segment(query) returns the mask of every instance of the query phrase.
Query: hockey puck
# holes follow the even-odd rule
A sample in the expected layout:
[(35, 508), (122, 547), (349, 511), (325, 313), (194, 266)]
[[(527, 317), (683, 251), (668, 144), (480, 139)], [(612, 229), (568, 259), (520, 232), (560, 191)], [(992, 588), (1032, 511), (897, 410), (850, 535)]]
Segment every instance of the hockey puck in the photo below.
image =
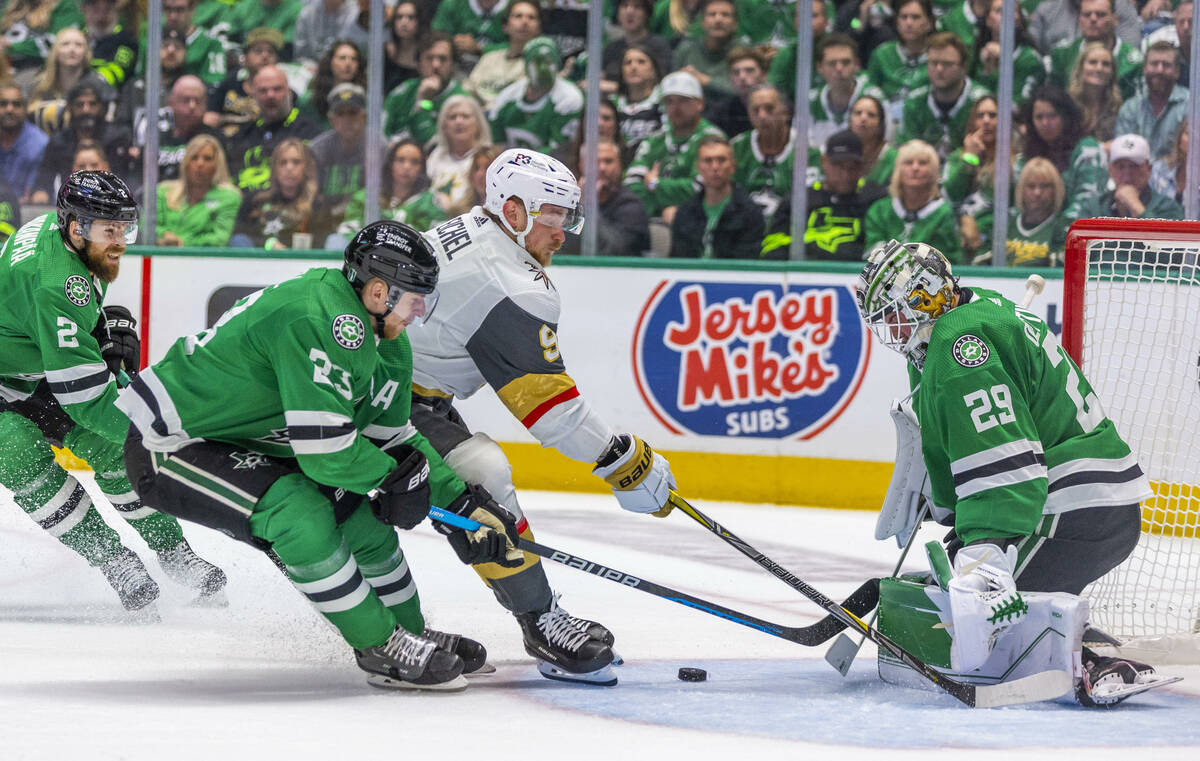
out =
[(684, 667), (678, 670), (678, 679), (691, 682), (701, 682), (706, 680), (708, 674), (704, 669)]

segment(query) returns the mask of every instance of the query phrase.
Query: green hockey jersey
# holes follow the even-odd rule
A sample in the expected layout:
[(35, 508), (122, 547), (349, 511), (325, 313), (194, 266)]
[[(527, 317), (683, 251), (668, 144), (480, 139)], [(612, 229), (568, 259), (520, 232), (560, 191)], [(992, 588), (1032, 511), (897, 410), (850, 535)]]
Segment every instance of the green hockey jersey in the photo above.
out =
[[(419, 230), (428, 230), (447, 218), (445, 211), (437, 204), (435, 193), (430, 189), (410, 197), (401, 203), (391, 207), (379, 206), (379, 218), (405, 223)], [(338, 233), (349, 237), (354, 235), (364, 226), (365, 208), (365, 189), (359, 189), (353, 193), (348, 203), (343, 221), (337, 229)]]
[[(1127, 100), (1137, 93), (1143, 80), (1142, 73), (1143, 55), (1138, 46), (1130, 44), (1118, 38), (1112, 51), (1116, 66), (1116, 79), (1123, 99)], [(1065, 90), (1067, 89), (1071, 72), (1085, 43), (1081, 36), (1062, 42), (1052, 50), (1049, 56), (1050, 68), (1049, 81)]]
[(551, 90), (531, 103), (523, 98), (529, 81), (524, 77), (505, 88), (498, 94), (488, 115), (494, 142), (512, 148), (526, 148), (546, 153), (553, 153), (561, 146), (569, 142), (575, 134), (584, 103), (583, 93), (577, 86), (562, 78), (557, 78)]
[(378, 486), (397, 464), (379, 445), (403, 441), (420, 449), (429, 460), (433, 504), (446, 506), (466, 488), (410, 423), (412, 352), (407, 336), (377, 342), (372, 331), (373, 320), (343, 274), (336, 269), (314, 268), (303, 275), (243, 297), (208, 330), (177, 340), (162, 359), (146, 370), (116, 403), (142, 432), (144, 445), (153, 451), (173, 451), (197, 439), (219, 440), (263, 454), (295, 459), (303, 472), (318, 483), (363, 494)]
[(508, 42), (503, 28), (508, 0), (502, 0), (486, 12), (471, 0), (442, 0), (438, 5), (432, 21), (432, 28), (451, 35), (464, 34), (472, 36), (484, 47)]
[(867, 68), (867, 74), (870, 82), (885, 94), (887, 101), (902, 102), (914, 88), (928, 84), (929, 79), (925, 52), (911, 56), (901, 47), (898, 41), (892, 40), (882, 44), (871, 53)]
[(43, 377), (62, 408), (80, 425), (114, 442), (123, 442), (129, 423), (112, 405), (117, 395), (117, 386), (91, 333), (98, 321), (106, 285), (92, 275), (78, 255), (62, 242), (55, 214), (42, 214), (21, 227), (6, 243), (0, 256), (0, 329), (0, 397), (11, 400), (27, 398)]
[(418, 101), (417, 96), (421, 80), (417, 78), (412, 78), (400, 84), (387, 95), (384, 102), (385, 133), (389, 138), (396, 139), (411, 137), (423, 145), (437, 135), (437, 117), (444, 102), (453, 95), (466, 93), (458, 79), (451, 79), (443, 90), (432, 99)]
[(1043, 517), (1078, 509), (1135, 504), (1151, 495), (1148, 481), (1081, 372), (1043, 320), (994, 291), (964, 288), (965, 301), (935, 321), (914, 406), (921, 426), (922, 448), (936, 506), (954, 511), (956, 533), (965, 544), (982, 539), (1032, 535)]
[(901, 130), (894, 143), (898, 146), (913, 139), (921, 139), (933, 146), (943, 160), (957, 146), (961, 146), (972, 106), (980, 98), (989, 94), (986, 89), (967, 78), (959, 98), (947, 111), (943, 111), (936, 105), (930, 86), (926, 85), (916, 88), (904, 102)]
[(733, 182), (746, 191), (763, 212), (765, 224), (769, 225), (780, 204), (789, 200), (792, 184), (794, 138), (791, 134), (781, 154), (767, 158), (759, 147), (759, 136), (756, 129), (736, 136), (731, 143), (737, 167), (733, 177)]
[[(711, 135), (724, 137), (722, 130), (701, 117), (694, 131), (681, 138), (676, 136), (669, 122), (640, 143), (623, 181), (642, 200), (650, 216), (656, 216), (666, 207), (677, 205), (690, 199), (698, 188), (696, 161), (699, 143), (705, 137)], [(655, 188), (651, 189), (645, 183), (645, 177), (655, 164), (659, 164), (659, 178)]]

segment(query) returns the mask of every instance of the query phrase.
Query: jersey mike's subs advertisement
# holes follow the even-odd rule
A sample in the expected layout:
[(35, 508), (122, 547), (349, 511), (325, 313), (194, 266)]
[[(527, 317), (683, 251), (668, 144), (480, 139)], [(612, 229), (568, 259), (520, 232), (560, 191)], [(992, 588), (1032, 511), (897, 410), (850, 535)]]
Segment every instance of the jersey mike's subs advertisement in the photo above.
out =
[[(568, 373), (591, 404), (619, 430), (637, 431), (669, 455), (674, 473), (698, 496), (877, 509), (886, 488), (895, 451), (893, 428), (887, 414), (891, 400), (909, 392), (905, 363), (895, 352), (879, 351), (857, 312), (852, 291), (856, 274), (800, 271), (776, 272), (631, 266), (601, 266), (560, 258), (549, 270), (550, 285), (560, 291), (563, 305), (556, 338)], [(105, 301), (148, 312), (149, 361), (159, 360), (177, 337), (203, 331), (236, 297), (337, 260), (207, 257), (155, 254), (148, 268), (130, 254), (122, 267), (144, 277), (117, 279)], [(455, 402), (468, 424), (500, 441), (508, 452), (518, 488), (596, 489), (588, 467), (540, 446), (492, 393)], [(1057, 331), (1061, 320), (1062, 280), (1051, 280), (1031, 308)], [(1024, 277), (987, 277), (980, 282), (1019, 302), (1024, 296)]]

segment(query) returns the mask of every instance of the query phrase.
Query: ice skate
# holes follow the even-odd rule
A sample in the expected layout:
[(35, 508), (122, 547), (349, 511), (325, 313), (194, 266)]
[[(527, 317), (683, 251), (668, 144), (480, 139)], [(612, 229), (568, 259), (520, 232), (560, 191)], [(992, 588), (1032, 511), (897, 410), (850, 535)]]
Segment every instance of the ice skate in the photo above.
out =
[(186, 540), (182, 541), (172, 549), (157, 553), (159, 562), (168, 577), (178, 584), (197, 590), (199, 594), (195, 602), (200, 604), (221, 606), (227, 604), (223, 591), (228, 579), (221, 569), (196, 555)]
[(1084, 671), (1083, 677), (1076, 682), (1076, 699), (1082, 706), (1107, 708), (1112, 707), (1132, 696), (1143, 692), (1180, 681), (1181, 677), (1160, 676), (1152, 666), (1131, 659), (1098, 655), (1085, 646), (1082, 652)]
[(539, 661), (538, 670), (549, 679), (609, 686), (618, 682), (610, 667), (613, 661), (613, 653), (610, 647), (601, 640), (593, 639), (586, 630), (572, 622), (572, 617), (558, 605), (558, 596), (555, 595), (546, 611), (518, 614), (516, 618), (522, 628), (525, 650)]
[(487, 651), (484, 645), (474, 640), (458, 634), (443, 632), (426, 627), (422, 636), (435, 642), (441, 650), (457, 655), (464, 662), (463, 672), (464, 676), (481, 676), (495, 674), (496, 668), (487, 661)]
[(128, 611), (141, 611), (154, 602), (160, 593), (158, 585), (148, 573), (140, 558), (131, 550), (124, 548), (117, 556), (99, 567), (105, 578), (117, 593), (124, 608)]
[(463, 675), (463, 660), (453, 653), (439, 648), (437, 641), (412, 634), (398, 626), (386, 642), (378, 646), (354, 651), (359, 667), (368, 672), (367, 684), (386, 689), (415, 689), (437, 691), (461, 691), (467, 687), (467, 682)]
[[(615, 642), (615, 637), (609, 629), (598, 622), (569, 615), (569, 620), (571, 624), (588, 635), (591, 639), (602, 642), (612, 648)], [(623, 659), (613, 648), (613, 659), (610, 665), (615, 666), (625, 665)]]

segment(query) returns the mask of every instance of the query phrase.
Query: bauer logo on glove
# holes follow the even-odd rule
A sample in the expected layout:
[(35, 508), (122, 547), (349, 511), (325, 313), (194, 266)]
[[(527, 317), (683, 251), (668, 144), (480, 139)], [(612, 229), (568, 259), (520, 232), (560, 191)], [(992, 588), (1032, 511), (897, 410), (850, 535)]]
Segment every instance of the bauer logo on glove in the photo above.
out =
[(652, 513), (659, 517), (664, 517), (670, 512), (669, 493), (676, 485), (667, 461), (640, 438), (627, 434), (622, 434), (616, 437), (606, 453), (598, 460), (593, 472), (607, 481), (622, 508), (638, 513)]

